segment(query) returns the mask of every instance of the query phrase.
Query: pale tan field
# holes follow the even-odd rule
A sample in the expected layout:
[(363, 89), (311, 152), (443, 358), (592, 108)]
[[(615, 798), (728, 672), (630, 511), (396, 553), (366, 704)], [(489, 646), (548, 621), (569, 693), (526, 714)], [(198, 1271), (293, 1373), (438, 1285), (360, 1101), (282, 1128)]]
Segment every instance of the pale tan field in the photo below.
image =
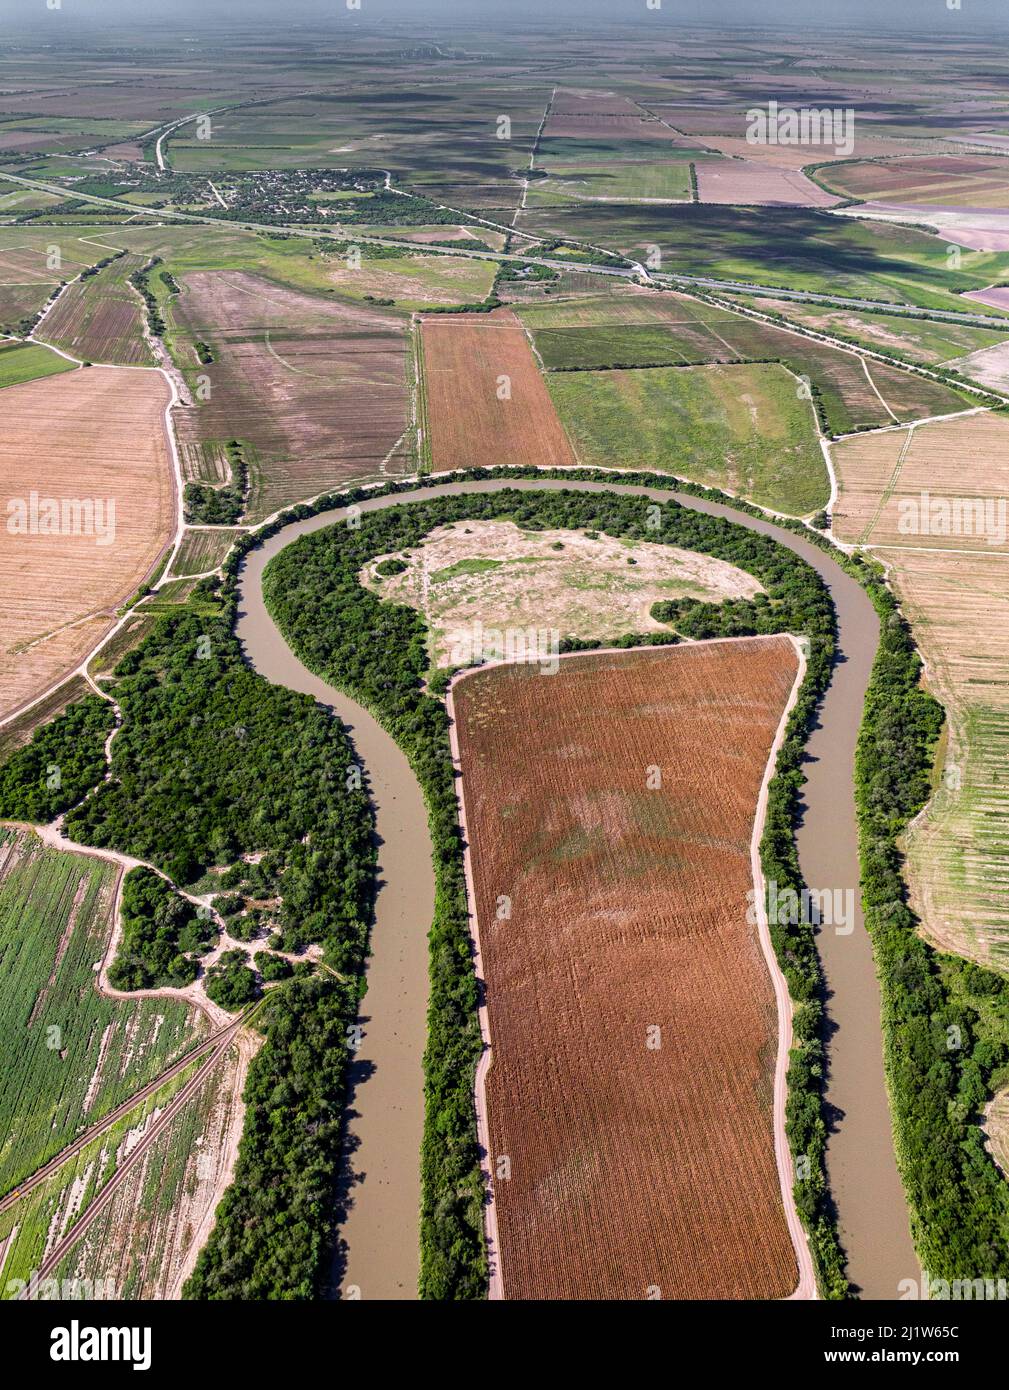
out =
[(909, 836), (908, 855), (912, 900), (930, 940), (978, 960), (1009, 966), (1009, 844), (1005, 831), (1009, 808), (1009, 652), (1004, 636), (1009, 627), (1009, 557), (986, 555), (969, 556), (907, 550), (882, 552), (892, 568), (891, 577), (927, 664), (928, 685), (948, 710), (949, 724), (947, 748), (936, 794)]
[(948, 734), (932, 800), (908, 836), (910, 894), (926, 935), (942, 946), (983, 962), (1009, 964), (1009, 845), (1004, 830), (1009, 811), (1009, 691), (1009, 546), (1005, 532), (1009, 492), (1009, 419), (986, 412), (946, 422), (847, 440), (832, 450), (841, 492), (834, 516), (834, 530), (841, 539), (869, 544), (884, 563), (925, 661), (928, 686), (948, 711)]
[(981, 349), (962, 358), (949, 362), (948, 366), (963, 372), (973, 380), (1002, 392), (1009, 390), (1009, 340)]
[(387, 600), (410, 605), (427, 615), (433, 666), (462, 664), (451, 656), (460, 633), (472, 631), (477, 622), (490, 629), (537, 627), (555, 630), (563, 637), (610, 640), (627, 632), (644, 633), (669, 630), (649, 614), (655, 601), (686, 597), (716, 601), (738, 597), (751, 598), (763, 589), (752, 576), (723, 561), (666, 545), (618, 540), (601, 534), (592, 540), (583, 532), (567, 530), (524, 532), (508, 521), (466, 521), (438, 527), (415, 550), (395, 554), (410, 566), (405, 572), (382, 578), (375, 567), (390, 556), (378, 557), (361, 572), (360, 581)]
[(698, 202), (713, 204), (764, 205), (783, 205), (807, 207), (832, 207), (840, 200), (820, 188), (798, 170), (763, 162), (733, 159), (724, 161), (701, 162), (696, 165)]
[(835, 445), (832, 452), (839, 479), (840, 495), (834, 514), (834, 532), (844, 541), (866, 544), (895, 544), (971, 550), (1002, 550), (1009, 554), (1002, 525), (1009, 509), (1009, 418), (992, 413), (980, 413), (942, 422), (849, 439)]
[[(114, 621), (114, 613), (153, 569), (175, 529), (175, 488), (163, 417), (171, 392), (160, 373), (96, 367), (8, 388), (0, 424), (4, 526), (0, 534), (0, 588), (6, 597), (0, 622), (0, 717), (38, 696), (78, 664)], [(96, 501), (115, 509), (111, 543), (100, 544), (98, 534), (13, 534), (14, 508), (30, 504), (32, 492), (60, 503)]]
[[(751, 144), (742, 136), (705, 135), (703, 141), (705, 145), (726, 155), (797, 171), (814, 165), (845, 158), (843, 154), (830, 146), (805, 144), (789, 145)], [(905, 153), (908, 146), (899, 142), (868, 137), (859, 137), (856, 122), (855, 137), (855, 155), (867, 159)]]

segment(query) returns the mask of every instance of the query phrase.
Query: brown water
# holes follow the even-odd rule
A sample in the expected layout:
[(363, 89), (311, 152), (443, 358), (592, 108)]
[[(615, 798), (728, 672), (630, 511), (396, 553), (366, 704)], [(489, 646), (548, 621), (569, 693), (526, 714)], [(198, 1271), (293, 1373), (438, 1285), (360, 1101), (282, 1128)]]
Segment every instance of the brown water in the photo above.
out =
[[(340, 1229), (346, 1252), (334, 1280), (346, 1293), (355, 1285), (362, 1298), (415, 1298), (419, 1257), (419, 1155), (422, 1127), (422, 1071), (428, 986), (426, 937), (434, 906), (431, 849), (421, 792), (402, 752), (366, 711), (303, 667), (280, 636), (262, 602), (261, 577), (267, 561), (296, 538), (343, 520), (338, 509), (291, 524), (246, 557), (240, 576), (240, 614), (237, 631), (251, 665), (272, 682), (311, 694), (344, 721), (371, 782), (380, 842), (380, 884), (362, 1020), (364, 1026), (349, 1125), (353, 1150), (348, 1155), (349, 1209)], [(797, 535), (727, 507), (671, 491), (571, 480), (541, 479), (448, 483), (411, 493), (365, 500), (364, 512), (450, 494), (496, 491), (502, 488), (596, 491), (625, 490), (660, 501), (675, 497), (682, 505), (771, 536), (812, 564), (827, 585), (838, 612), (840, 659), (822, 705), (820, 721), (809, 740), (803, 818), (797, 836), (802, 873), (811, 889), (853, 890), (857, 913), (847, 935), (825, 926), (817, 938), (828, 986), (830, 1026), (828, 1099), (839, 1115), (828, 1144), (828, 1169), (852, 1281), (866, 1299), (895, 1299), (900, 1279), (919, 1277), (919, 1266), (910, 1238), (907, 1209), (896, 1166), (882, 1060), (879, 992), (869, 940), (861, 919), (853, 780), (854, 754), (863, 701), (878, 640), (878, 619), (865, 593), (827, 554)]]

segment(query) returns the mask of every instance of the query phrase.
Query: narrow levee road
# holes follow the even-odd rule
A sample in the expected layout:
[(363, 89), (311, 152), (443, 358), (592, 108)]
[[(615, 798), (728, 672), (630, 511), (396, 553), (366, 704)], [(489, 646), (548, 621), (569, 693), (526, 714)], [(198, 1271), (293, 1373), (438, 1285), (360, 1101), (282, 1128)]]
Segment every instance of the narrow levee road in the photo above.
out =
[[(830, 591), (838, 616), (839, 659), (808, 745), (803, 817), (797, 836), (801, 868), (809, 888), (853, 896), (855, 916), (819, 931), (818, 943), (827, 981), (830, 1026), (828, 1098), (838, 1117), (828, 1145), (828, 1167), (851, 1279), (864, 1299), (894, 1299), (901, 1279), (918, 1279), (919, 1267), (910, 1238), (907, 1208), (896, 1165), (883, 1068), (879, 992), (870, 944), (860, 911), (858, 848), (853, 785), (854, 754), (866, 690), (878, 642), (878, 620), (866, 593), (826, 552), (774, 523), (668, 489), (647, 489), (624, 484), (547, 478), (532, 480), (449, 481), (407, 494), (370, 498), (359, 504), (364, 513), (450, 494), (487, 492), (506, 487), (528, 490), (626, 491), (661, 502), (669, 500), (772, 537), (813, 565)], [(366, 1298), (414, 1298), (419, 1260), (419, 1154), (422, 1126), (422, 1066), (428, 986), (426, 938), (434, 904), (431, 848), (422, 796), (403, 753), (366, 710), (306, 669), (291, 652), (266, 610), (260, 581), (268, 560), (299, 537), (345, 520), (341, 509), (293, 523), (249, 553), (240, 572), (238, 634), (248, 660), (266, 679), (312, 695), (344, 721), (371, 782), (380, 844), (380, 885), (362, 1020), (364, 1033), (351, 1107), (350, 1206), (341, 1230), (347, 1253), (337, 1276), (343, 1291)]]

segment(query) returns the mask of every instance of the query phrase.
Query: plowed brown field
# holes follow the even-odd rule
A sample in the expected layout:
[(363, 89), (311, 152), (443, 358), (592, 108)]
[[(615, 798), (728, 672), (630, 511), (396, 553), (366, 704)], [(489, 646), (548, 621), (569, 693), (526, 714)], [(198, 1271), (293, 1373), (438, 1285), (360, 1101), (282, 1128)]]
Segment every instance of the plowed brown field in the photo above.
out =
[[(772, 1084), (776, 1031), (774, 996), (755, 928), (746, 920), (751, 879), (749, 845), (766, 761), (797, 670), (795, 650), (786, 638), (770, 638), (566, 658), (552, 678), (517, 664), (480, 670), (456, 683), (454, 699), (492, 1052), (486, 1088), (504, 1295), (509, 1298), (781, 1298), (796, 1288), (796, 1264), (782, 1206), (772, 1138)], [(661, 787), (646, 786), (653, 768), (661, 768)]]
[(246, 520), (258, 521), (284, 505), (313, 497), (331, 487), (405, 471), (392, 456), (407, 426), (409, 400), (406, 376), (407, 339), (404, 321), (371, 309), (327, 301), (239, 271), (189, 272), (183, 278), (184, 290), (172, 310), (180, 336), (210, 343), (215, 362), (199, 366), (194, 352), (189, 363), (210, 381), (210, 397), (180, 417), (179, 432), (184, 457), (213, 456), (213, 448), (234, 437), (244, 442), (250, 470), (250, 492)]
[(485, 315), (441, 315), (422, 320), (422, 339), (431, 455), (434, 471), (469, 467), (487, 463), (543, 466), (572, 465), (577, 463), (520, 322), (509, 309)]
[[(0, 457), (3, 461), (3, 525), (0, 529), (0, 588), (5, 600), (0, 617), (0, 718), (44, 692), (84, 657), (114, 621), (114, 610), (149, 574), (174, 531), (174, 486), (163, 416), (171, 392), (161, 373), (94, 367), (11, 387), (4, 392), (5, 409), (0, 420)], [(115, 503), (114, 533), (109, 544), (100, 544), (97, 534), (24, 534), (12, 529), (14, 507), (30, 502), (32, 492), (61, 504), (72, 501)]]

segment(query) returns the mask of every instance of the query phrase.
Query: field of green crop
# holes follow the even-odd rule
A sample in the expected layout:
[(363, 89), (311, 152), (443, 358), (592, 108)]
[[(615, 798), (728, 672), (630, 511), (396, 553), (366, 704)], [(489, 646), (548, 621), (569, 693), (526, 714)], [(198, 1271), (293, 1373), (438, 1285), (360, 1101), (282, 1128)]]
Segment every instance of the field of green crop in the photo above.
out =
[(0, 347), (0, 389), (75, 368), (74, 364), (46, 347), (33, 344), (3, 343)]
[(103, 997), (96, 988), (95, 969), (106, 949), (116, 869), (95, 858), (45, 849), (31, 832), (0, 831), (0, 1088), (0, 1192), (6, 1192), (62, 1149), (82, 1128), (100, 1118), (163, 1071), (206, 1032), (206, 1021), (181, 1002), (163, 998), (121, 1002)]
[(530, 184), (527, 206), (548, 205), (560, 199), (587, 200), (669, 200), (690, 201), (689, 161), (679, 160), (642, 160), (617, 163), (551, 161), (541, 165), (549, 175), (547, 179), (538, 178)]
[(744, 496), (753, 502), (793, 515), (804, 515), (823, 507), (829, 499), (830, 487), (809, 401), (800, 398), (794, 377), (778, 365), (718, 365), (699, 368), (665, 368), (624, 371), (556, 373), (548, 377), (549, 389), (580, 460), (585, 464), (667, 472)]

